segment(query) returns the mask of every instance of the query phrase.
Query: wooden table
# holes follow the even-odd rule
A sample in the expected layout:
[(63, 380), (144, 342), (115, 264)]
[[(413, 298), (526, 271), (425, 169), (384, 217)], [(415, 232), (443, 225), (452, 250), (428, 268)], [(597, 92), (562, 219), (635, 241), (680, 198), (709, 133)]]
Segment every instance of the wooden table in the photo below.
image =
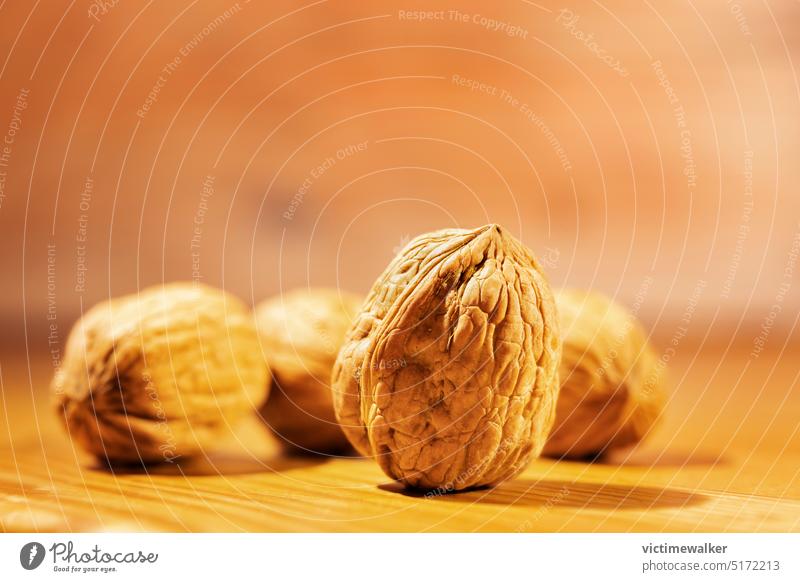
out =
[(637, 449), (594, 464), (539, 459), (518, 478), (495, 489), (429, 497), (410, 494), (388, 480), (371, 460), (343, 458), (286, 458), (277, 453), (276, 446), (256, 420), (242, 427), (237, 436), (249, 443), (247, 447), (231, 444), (212, 457), (167, 467), (121, 473), (99, 467), (71, 445), (48, 406), (47, 384), (52, 370), (48, 357), (4, 352), (0, 374), (4, 411), (0, 419), (0, 527), (4, 531), (451, 531), (800, 531), (800, 473), (798, 364), (800, 345), (751, 357), (747, 346), (729, 348), (722, 346), (683, 347), (670, 362), (674, 388), (667, 417), (651, 439)]

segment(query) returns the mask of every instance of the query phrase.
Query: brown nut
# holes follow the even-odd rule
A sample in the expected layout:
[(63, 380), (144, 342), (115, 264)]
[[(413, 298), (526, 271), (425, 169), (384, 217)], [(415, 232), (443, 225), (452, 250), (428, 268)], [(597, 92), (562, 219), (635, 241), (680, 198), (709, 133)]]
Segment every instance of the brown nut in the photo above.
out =
[(233, 296), (207, 286), (178, 283), (149, 288), (139, 293), (104, 302), (93, 307), (75, 325), (68, 338), (63, 363), (51, 384), (59, 411), (73, 440), (98, 457), (113, 462), (170, 461), (179, 456), (196, 454), (211, 446), (235, 421), (263, 403), (268, 390), (268, 372), (263, 360), (254, 323), (247, 307)]
[(637, 443), (648, 433), (660, 415), (664, 406), (663, 383), (665, 374), (658, 357), (648, 343), (646, 333), (631, 313), (605, 296), (591, 292), (567, 290), (555, 293), (563, 339), (563, 354), (560, 368), (561, 390), (557, 407), (557, 419), (544, 451), (544, 455), (573, 458), (592, 456)]
[(519, 473), (541, 451), (553, 422), (558, 389), (557, 368), (560, 357), (560, 338), (553, 297), (548, 282), (530, 251), (498, 225), (489, 225), (472, 230), (447, 229), (416, 237), (395, 258), (373, 286), (339, 353), (333, 375), (334, 403), (338, 417), (349, 439), (362, 454), (375, 456), (385, 474), (409, 486), (446, 492), (499, 483)]
[(331, 371), (345, 335), (361, 306), (361, 297), (334, 289), (301, 289), (266, 300), (256, 307), (255, 314), (263, 351), (275, 382), (269, 398), (260, 411), (262, 417), (289, 450), (322, 453), (343, 453), (351, 451), (350, 446), (335, 417), (330, 386)]

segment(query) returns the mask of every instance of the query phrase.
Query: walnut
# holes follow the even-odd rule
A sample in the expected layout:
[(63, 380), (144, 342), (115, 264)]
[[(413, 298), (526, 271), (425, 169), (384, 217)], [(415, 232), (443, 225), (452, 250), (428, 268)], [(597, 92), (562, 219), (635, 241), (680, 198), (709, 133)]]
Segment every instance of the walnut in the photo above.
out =
[(223, 292), (206, 286), (177, 283), (147, 289), (139, 293), (104, 302), (93, 307), (76, 324), (68, 337), (63, 364), (51, 383), (58, 409), (73, 440), (99, 458), (113, 462), (170, 461), (180, 456), (199, 453), (214, 444), (230, 425), (262, 403), (268, 392), (268, 373), (260, 351), (256, 329), (248, 309), (241, 301)]
[(416, 237), (395, 258), (373, 286), (337, 358), (332, 381), (337, 416), (351, 442), (362, 454), (374, 456), (386, 474), (410, 487), (451, 491), (496, 484), (517, 474), (541, 451), (554, 419), (558, 387), (557, 370), (561, 347), (554, 301), (547, 279), (530, 251), (498, 225), (489, 225), (472, 230), (447, 229)]
[(283, 294), (265, 301), (257, 306), (255, 313), (263, 351), (275, 382), (269, 398), (261, 410), (261, 416), (289, 450), (322, 453), (339, 453), (350, 452), (350, 446), (335, 417), (330, 386), (331, 371), (347, 331), (361, 306), (361, 297), (333, 289), (304, 289)]
[(557, 407), (557, 419), (544, 451), (545, 455), (578, 458), (598, 455), (610, 450), (634, 444), (646, 436), (660, 415), (664, 404), (663, 389), (664, 371), (655, 352), (648, 344), (646, 333), (632, 314), (606, 297), (596, 293), (569, 290), (557, 292), (556, 299), (563, 338), (563, 355), (560, 368), (561, 390)]

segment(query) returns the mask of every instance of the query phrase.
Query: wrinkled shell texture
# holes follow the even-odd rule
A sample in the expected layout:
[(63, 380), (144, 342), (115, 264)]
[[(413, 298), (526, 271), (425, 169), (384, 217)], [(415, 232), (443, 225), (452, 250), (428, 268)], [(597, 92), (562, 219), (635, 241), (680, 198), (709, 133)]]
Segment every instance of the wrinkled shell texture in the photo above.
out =
[(274, 380), (269, 399), (261, 409), (261, 416), (288, 449), (319, 453), (342, 453), (351, 451), (350, 445), (335, 417), (330, 385), (331, 374), (336, 357), (348, 330), (360, 309), (362, 297), (332, 289), (302, 289), (274, 297), (259, 304), (256, 309), (256, 320), (263, 350)]
[(74, 440), (97, 457), (114, 462), (145, 461), (156, 462), (198, 453), (210, 447), (237, 420), (264, 402), (268, 388), (267, 369), (262, 357), (257, 334), (249, 309), (238, 299), (209, 287), (187, 283), (160, 286), (96, 305), (77, 323), (68, 337), (63, 364), (54, 378), (52, 386), (58, 410)]
[(664, 407), (664, 371), (655, 352), (648, 343), (646, 333), (632, 314), (606, 297), (592, 292), (565, 290), (557, 292), (556, 299), (563, 337), (563, 353), (560, 371), (562, 385), (557, 408), (557, 420), (544, 451), (545, 455), (578, 458), (595, 455), (634, 444), (642, 439), (657, 421)]
[(338, 356), (333, 376), (334, 401), (338, 417), (352, 443), (362, 454), (374, 456), (387, 475), (411, 487), (452, 491), (498, 483), (517, 474), (541, 451), (554, 419), (558, 387), (557, 368), (560, 357), (560, 338), (552, 291), (531, 252), (496, 224), (472, 230), (449, 229), (418, 236), (405, 247), (375, 283)]

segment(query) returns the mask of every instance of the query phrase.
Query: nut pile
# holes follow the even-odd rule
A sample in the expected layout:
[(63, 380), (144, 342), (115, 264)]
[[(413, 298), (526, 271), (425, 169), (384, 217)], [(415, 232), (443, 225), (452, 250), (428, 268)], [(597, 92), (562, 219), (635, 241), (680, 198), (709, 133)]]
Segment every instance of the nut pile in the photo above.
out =
[(495, 485), (518, 474), (538, 455), (580, 458), (636, 443), (648, 433), (664, 408), (663, 369), (634, 315), (601, 295), (574, 291), (554, 292), (532, 252), (497, 224), (471, 229), (447, 229), (424, 234), (412, 240), (391, 262), (364, 299), (338, 290), (308, 289), (278, 295), (259, 304), (252, 313), (239, 299), (207, 286), (180, 283), (157, 287), (94, 306), (75, 326), (68, 339), (63, 364), (51, 383), (58, 409), (73, 440), (95, 456), (113, 462), (161, 462), (204, 453), (241, 419), (257, 412), (288, 452), (357, 453), (374, 458), (389, 477), (411, 487), (446, 492)]

